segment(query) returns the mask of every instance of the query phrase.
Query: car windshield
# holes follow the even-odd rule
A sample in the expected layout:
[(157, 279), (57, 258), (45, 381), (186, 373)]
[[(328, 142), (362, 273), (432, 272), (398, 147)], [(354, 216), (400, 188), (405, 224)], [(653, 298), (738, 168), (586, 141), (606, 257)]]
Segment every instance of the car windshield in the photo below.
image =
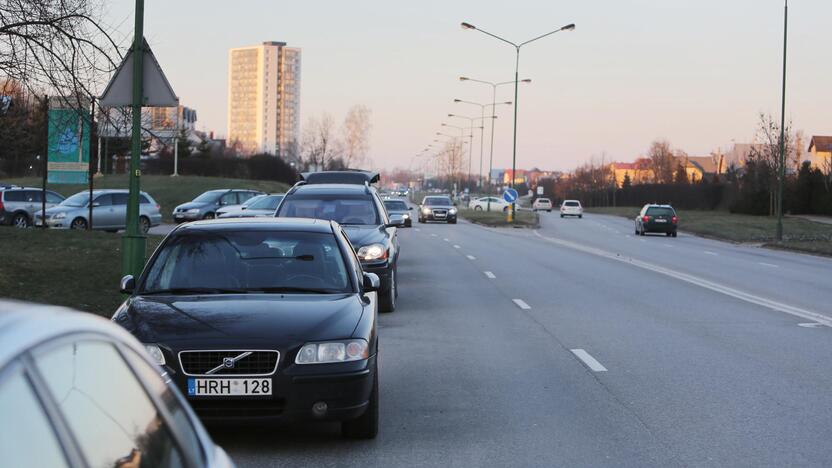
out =
[(281, 195), (270, 195), (268, 196), (262, 196), (258, 198), (259, 199), (247, 206), (248, 209), (255, 210), (275, 210), (280, 202), (284, 197)]
[(660, 216), (672, 216), (676, 214), (672, 208), (665, 207), (649, 207), (646, 213), (647, 215)]
[(351, 291), (351, 285), (340, 249), (332, 234), (301, 232), (241, 231), (206, 232), (196, 231), (175, 236), (166, 242), (151, 264), (141, 294), (236, 293), (276, 292), (343, 293)]
[(448, 206), (453, 205), (448, 197), (426, 197), (423, 203), (426, 206)]
[(407, 206), (404, 201), (396, 200), (385, 200), (384, 202), (385, 206), (388, 211), (407, 211)]
[(87, 206), (89, 199), (89, 192), (82, 192), (74, 195), (66, 199), (59, 204), (63, 206), (74, 207), (82, 207)]
[(241, 206), (248, 207), (257, 202), (267, 196), (265, 195), (256, 195), (242, 203)]
[(291, 197), (283, 202), (277, 215), (281, 217), (294, 217), (332, 220), (345, 225), (376, 225), (380, 224), (375, 205), (369, 195), (365, 196), (331, 195), (315, 195), (313, 196), (297, 196)]
[(193, 202), (202, 203), (212, 203), (217, 201), (221, 194), (226, 193), (225, 191), (209, 191), (200, 195), (193, 200)]

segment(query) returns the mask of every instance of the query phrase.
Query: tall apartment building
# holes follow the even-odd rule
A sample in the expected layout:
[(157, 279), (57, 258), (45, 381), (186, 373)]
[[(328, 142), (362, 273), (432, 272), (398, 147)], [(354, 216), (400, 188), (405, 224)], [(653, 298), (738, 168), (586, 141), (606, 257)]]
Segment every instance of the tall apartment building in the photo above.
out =
[(301, 49), (286, 47), (286, 43), (270, 41), (256, 46), (236, 48), (229, 50), (228, 133), (228, 145), (237, 145), (239, 153), (244, 156), (259, 153), (266, 153), (292, 160), (298, 158), (300, 131), (300, 77)]

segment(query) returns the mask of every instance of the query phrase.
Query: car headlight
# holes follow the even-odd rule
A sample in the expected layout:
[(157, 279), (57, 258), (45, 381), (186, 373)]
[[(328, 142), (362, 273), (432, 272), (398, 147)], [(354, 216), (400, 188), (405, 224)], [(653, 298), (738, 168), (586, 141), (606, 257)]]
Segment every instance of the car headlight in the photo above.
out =
[(62, 219), (66, 218), (66, 214), (65, 212), (61, 212), (52, 216), (52, 219)]
[(457, 209), (455, 208), (450, 208), (449, 210), (449, 214), (453, 215), (457, 213)]
[(402, 217), (404, 219), (409, 219), (410, 215), (409, 217), (409, 214), (403, 214)]
[(427, 215), (431, 213), (431, 210), (428, 208), (423, 208), (422, 211), (423, 214)]
[(144, 344), (145, 348), (149, 354), (157, 364), (161, 365), (165, 365), (166, 361), (163, 353), (160, 347), (156, 345), (150, 344)]
[(198, 208), (187, 209), (187, 213), (199, 213), (200, 209)]
[(360, 339), (353, 340), (337, 341), (318, 343), (308, 343), (303, 346), (298, 353), (295, 360), (295, 364), (308, 364), (331, 363), (357, 361), (369, 358), (369, 347), (367, 341)]
[(358, 249), (357, 254), (360, 260), (364, 261), (371, 260), (379, 260), (387, 258), (387, 250), (384, 245), (380, 244), (370, 244), (362, 247)]

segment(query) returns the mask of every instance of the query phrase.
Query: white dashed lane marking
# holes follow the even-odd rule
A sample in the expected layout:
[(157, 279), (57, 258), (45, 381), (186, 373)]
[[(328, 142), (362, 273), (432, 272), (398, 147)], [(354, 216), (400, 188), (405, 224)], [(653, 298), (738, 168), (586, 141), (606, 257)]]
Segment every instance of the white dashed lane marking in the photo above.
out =
[(456, 249), (460, 249), (461, 247), (458, 245), (457, 245), (452, 246)]
[(708, 251), (704, 251), (704, 253), (708, 255), (717, 256), (718, 254), (714, 252)]
[(532, 308), (525, 302), (521, 299), (515, 299), (511, 300), (521, 309), (526, 310), (528, 310)]
[(571, 352), (577, 357), (588, 367), (595, 372), (606, 372), (607, 370), (605, 367), (587, 352), (583, 349), (572, 349)]
[(774, 264), (762, 262), (759, 262), (759, 265), (775, 268), (779, 268), (779, 266)]
[(475, 257), (471, 255), (467, 255), (466, 257), (470, 260), (476, 260), (476, 257)]
[(484, 273), (487, 278), (491, 279), (495, 279), (496, 277), (493, 273), (489, 271), (485, 271)]

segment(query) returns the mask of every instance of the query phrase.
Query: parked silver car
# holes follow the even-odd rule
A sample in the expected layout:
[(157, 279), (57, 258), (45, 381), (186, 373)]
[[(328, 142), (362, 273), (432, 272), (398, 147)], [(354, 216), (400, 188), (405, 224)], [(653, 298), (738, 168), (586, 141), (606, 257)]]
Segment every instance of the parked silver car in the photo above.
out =
[(241, 207), (235, 210), (229, 210), (223, 213), (218, 212), (218, 217), (223, 219), (232, 218), (259, 217), (271, 217), (275, 215), (276, 208), (283, 198), (285, 194), (271, 194), (269, 195), (264, 195), (252, 198), (253, 202), (245, 204)]
[(252, 197), (263, 194), (263, 192), (245, 189), (219, 189), (205, 192), (190, 202), (179, 205), (175, 208), (172, 214), (175, 222), (179, 223), (196, 220), (205, 219), (212, 219), (216, 217), (216, 211), (222, 207), (233, 205), (240, 205)]
[(223, 216), (224, 214), (237, 211), (242, 210), (249, 206), (249, 205), (266, 196), (267, 195), (257, 195), (250, 198), (244, 202), (240, 204), (234, 205), (227, 205), (220, 208), (215, 212), (215, 217), (218, 218)]
[[(34, 222), (34, 214), (42, 210), (43, 192), (41, 188), (19, 187), (9, 187), (5, 188), (0, 188), (0, 224), (5, 225), (11, 225), (20, 228), (25, 228), (31, 226)], [(50, 208), (62, 202), (66, 198), (54, 191), (46, 190), (46, 207)]]
[(11, 467), (174, 466), (230, 468), (234, 466), (224, 450), (215, 444), (187, 402), (148, 354), (147, 348), (119, 326), (99, 317), (66, 309), (0, 300), (0, 451), (5, 466)]
[[(127, 203), (129, 194), (129, 190), (119, 189), (93, 190), (93, 214), (92, 225), (93, 229), (114, 232), (126, 228)], [(55, 207), (46, 210), (46, 223), (49, 228), (66, 229), (86, 229), (89, 224), (89, 192), (85, 191), (71, 196)], [(161, 224), (162, 217), (159, 204), (147, 193), (140, 192), (140, 212), (139, 225), (141, 232), (147, 233), (150, 228)], [(37, 213), (35, 219), (37, 225), (42, 225), (42, 214)]]

